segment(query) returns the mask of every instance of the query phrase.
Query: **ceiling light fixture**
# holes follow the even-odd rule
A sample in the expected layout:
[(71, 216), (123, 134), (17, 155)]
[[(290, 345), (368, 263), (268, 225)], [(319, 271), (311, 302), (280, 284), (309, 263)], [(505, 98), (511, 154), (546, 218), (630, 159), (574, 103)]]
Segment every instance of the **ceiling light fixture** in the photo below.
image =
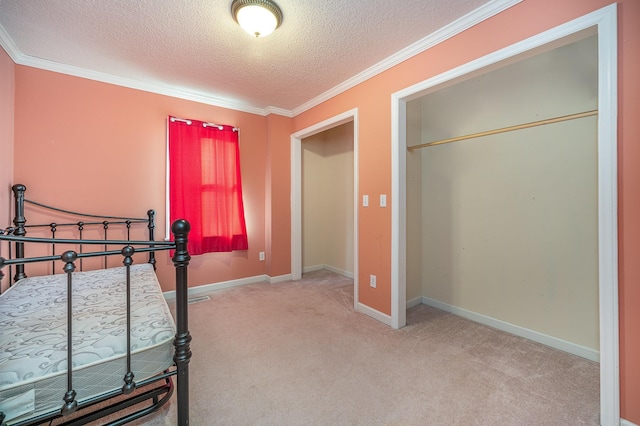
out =
[(279, 27), (282, 21), (282, 13), (279, 7), (271, 0), (233, 0), (231, 6), (231, 11), (234, 18), (245, 31), (255, 37), (264, 37), (272, 33), (275, 29)]

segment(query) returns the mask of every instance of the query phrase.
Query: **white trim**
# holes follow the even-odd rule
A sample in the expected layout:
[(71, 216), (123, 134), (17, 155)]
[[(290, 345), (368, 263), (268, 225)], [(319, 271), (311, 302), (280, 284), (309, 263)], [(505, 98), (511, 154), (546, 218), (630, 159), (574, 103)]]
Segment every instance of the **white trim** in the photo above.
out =
[(277, 114), (292, 117), (291, 111), (275, 107), (260, 108), (230, 100), (223, 100), (202, 92), (182, 89), (172, 85), (168, 85), (157, 82), (150, 82), (127, 78), (52, 61), (23, 54), (17, 47), (2, 25), (0, 25), (0, 44), (13, 61), (17, 64), (87, 79), (143, 91), (177, 98), (229, 109), (265, 116), (271, 114)]
[[(250, 277), (232, 280), (216, 283), (212, 283), (189, 288), (188, 293), (189, 296), (194, 296), (205, 293), (209, 293), (224, 289), (241, 286), (249, 284), (262, 283), (273, 284), (281, 282), (290, 281), (292, 276), (288, 274), (272, 277), (265, 275), (258, 275)], [(163, 293), (165, 300), (174, 300), (176, 296), (174, 290)]]
[[(259, 275), (250, 277), (203, 285), (188, 288), (188, 295), (193, 296), (205, 293), (210, 293), (218, 290), (241, 286), (243, 285), (252, 284), (263, 282), (268, 282), (269, 277), (265, 275)], [(163, 293), (165, 300), (174, 300), (176, 297), (175, 290), (171, 290)]]
[(617, 95), (618, 91), (617, 76), (617, 4), (613, 4), (587, 16), (598, 24), (598, 70), (599, 76), (598, 99), (599, 106), (598, 125), (598, 174), (599, 276), (600, 342), (601, 370), (600, 379), (601, 425), (618, 424), (620, 420), (619, 328), (618, 295), (618, 254), (617, 145)]
[(392, 235), (391, 244), (391, 308), (392, 328), (397, 329), (406, 326), (406, 243), (401, 243), (406, 241), (406, 176), (400, 176), (406, 169), (406, 101), (392, 94), (392, 104), (391, 125), (392, 129), (391, 150), (392, 171), (391, 176), (392, 191), (391, 202)]
[(291, 110), (288, 110), (281, 108), (270, 106), (266, 108), (265, 108), (262, 115), (266, 115), (273, 114), (280, 115), (286, 117), (293, 118), (294, 116)]
[(267, 281), (269, 284), (273, 284), (281, 282), (288, 281), (292, 280), (291, 274), (283, 274), (285, 275), (274, 276), (276, 277), (271, 277), (267, 276)]
[(354, 108), (306, 128), (298, 131), (291, 135), (291, 270), (292, 280), (299, 280), (302, 276), (302, 189), (301, 185), (302, 179), (302, 139), (306, 138), (338, 126), (345, 123), (353, 121), (354, 179), (354, 232), (354, 270), (353, 274), (354, 284), (354, 309), (358, 308), (358, 207), (359, 189), (358, 191), (359, 175), (358, 169), (359, 161), (359, 132), (358, 109)]
[(386, 325), (391, 326), (391, 318), (390, 316), (372, 308), (363, 304), (359, 303), (357, 306), (357, 310), (362, 313)]
[(20, 63), (24, 60), (25, 56), (20, 51), (2, 25), (0, 25), (0, 44), (4, 49), (13, 61), (15, 64)]
[(334, 267), (330, 265), (329, 265), (324, 264), (324, 269), (330, 271), (348, 278), (352, 279), (355, 277), (354, 276), (353, 272), (351, 272)]
[(427, 297), (421, 298), (423, 304), (454, 314), (472, 321), (534, 341), (559, 350), (573, 354), (592, 361), (599, 362), (599, 351), (570, 342), (529, 329), (488, 316), (477, 313)]
[(322, 103), (389, 69), (462, 32), (487, 19), (521, 2), (523, 0), (494, 0), (487, 3), (420, 40), (403, 49), (327, 91), (292, 110), (294, 117)]
[(358, 109), (354, 108), (315, 124), (292, 134), (291, 138), (300, 140), (333, 128), (345, 123), (352, 121), (354, 121), (354, 128), (355, 126), (355, 120), (357, 119)]
[(327, 270), (343, 276), (351, 279), (355, 278), (353, 272), (348, 271), (325, 264), (319, 264), (321, 265), (316, 265), (303, 267), (303, 273), (307, 273), (322, 270)]
[(406, 205), (406, 178), (401, 173), (406, 167), (406, 136), (405, 131), (406, 115), (405, 106), (407, 101), (418, 97), (439, 85), (534, 49), (586, 29), (596, 27), (598, 32), (599, 94), (598, 135), (598, 194), (599, 254), (600, 370), (600, 386), (601, 424), (607, 426), (620, 424), (618, 301), (617, 180), (617, 10), (615, 3), (468, 63), (392, 94), (392, 195), (392, 224), (391, 259), (392, 323), (401, 327), (406, 323), (406, 302), (405, 249), (403, 243), (406, 239), (406, 219), (401, 213)]
[(0, 24), (0, 44), (16, 64), (23, 65), (134, 89), (244, 112), (265, 116), (271, 114), (276, 114), (291, 118), (318, 105), (323, 102), (365, 81), (414, 56), (497, 14), (523, 0), (493, 0), (407, 47), (320, 95), (291, 110), (270, 106), (263, 108), (256, 107), (231, 100), (224, 100), (203, 92), (182, 89), (172, 85), (126, 78), (47, 60), (22, 54), (13, 42), (4, 28)]
[(620, 426), (638, 426), (636, 424), (624, 419), (621, 419), (620, 422)]
[(318, 264), (320, 265), (307, 266), (302, 269), (303, 274), (306, 273), (313, 272), (325, 269), (325, 265), (323, 264)]
[(408, 309), (412, 308), (421, 304), (423, 304), (422, 297), (417, 297), (407, 301), (406, 305), (406, 309)]
[[(150, 82), (117, 76), (92, 70), (28, 56), (21, 54), (16, 63), (17, 64), (87, 79), (128, 88), (167, 96), (238, 111), (264, 116), (268, 114), (266, 109), (243, 104), (233, 101), (220, 99), (205, 93), (180, 88), (158, 82)], [(272, 113), (278, 112), (283, 110), (273, 108)], [(289, 112), (286, 116), (290, 116)]]

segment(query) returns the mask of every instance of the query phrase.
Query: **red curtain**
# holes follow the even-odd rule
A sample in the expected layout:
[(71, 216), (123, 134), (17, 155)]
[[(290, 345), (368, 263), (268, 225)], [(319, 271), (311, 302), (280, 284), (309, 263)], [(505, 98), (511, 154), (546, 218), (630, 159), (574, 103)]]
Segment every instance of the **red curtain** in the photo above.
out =
[(243, 206), (239, 155), (238, 132), (230, 126), (215, 126), (195, 120), (177, 120), (170, 116), (168, 120), (169, 148), (169, 160), (170, 222), (182, 218), (188, 220), (191, 226), (188, 247), (190, 254), (194, 255), (212, 252), (223, 252), (248, 249), (248, 243)]

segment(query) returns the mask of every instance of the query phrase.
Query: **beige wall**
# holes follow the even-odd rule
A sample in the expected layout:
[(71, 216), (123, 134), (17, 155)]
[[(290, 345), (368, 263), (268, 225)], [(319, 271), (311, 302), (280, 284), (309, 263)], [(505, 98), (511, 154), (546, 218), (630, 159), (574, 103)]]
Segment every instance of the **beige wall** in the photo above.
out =
[(351, 275), (354, 271), (354, 225), (353, 221), (354, 203), (353, 123), (347, 123), (302, 140), (302, 168), (303, 180), (302, 184), (303, 236), (303, 269), (325, 265)]
[(324, 148), (325, 150), (324, 134), (320, 133), (303, 140), (302, 147), (302, 214), (303, 248), (302, 252), (303, 268), (324, 264), (324, 238), (325, 234), (323, 204), (326, 191), (325, 186)]
[[(12, 199), (10, 187), (13, 180), (13, 150), (14, 128), (14, 108), (15, 66), (13, 62), (3, 49), (0, 49), (0, 159), (0, 228), (3, 228), (11, 224), (11, 217), (10, 208)], [(2, 279), (2, 291), (8, 284), (8, 278)], [(0, 256), (5, 255), (6, 246), (0, 246)], [(8, 270), (4, 270), (3, 272), (8, 275)]]
[[(422, 294), (427, 297), (596, 350), (599, 346), (598, 310), (597, 207), (597, 160), (596, 117), (571, 121), (422, 149)], [(428, 95), (421, 102), (423, 140), (433, 140), (589, 110), (597, 109), (596, 38), (591, 38), (542, 54)]]

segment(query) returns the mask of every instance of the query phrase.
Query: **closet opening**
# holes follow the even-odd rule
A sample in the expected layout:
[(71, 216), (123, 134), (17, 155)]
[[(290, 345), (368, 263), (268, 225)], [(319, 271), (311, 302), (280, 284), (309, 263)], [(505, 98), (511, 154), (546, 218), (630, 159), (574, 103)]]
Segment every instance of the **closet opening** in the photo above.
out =
[(617, 234), (616, 7), (612, 5), (415, 85), (392, 95), (392, 210), (392, 325), (398, 329), (406, 324), (406, 308), (425, 303), (600, 363), (600, 424), (619, 424), (617, 269)]
[(354, 280), (354, 309), (358, 305), (357, 287), (357, 110), (352, 110), (300, 131), (292, 136), (292, 279), (300, 279), (304, 273), (320, 270), (328, 270)]
[(593, 35), (523, 59), (424, 95), (407, 103), (407, 228), (421, 231), (407, 233), (407, 252), (420, 254), (407, 257), (407, 301), (409, 306), (422, 303), (452, 312), (575, 354), (594, 361), (598, 360), (599, 337), (598, 289), (597, 122), (597, 35)]
[(353, 279), (354, 248), (353, 231), (354, 200), (353, 169), (353, 122), (349, 122), (302, 139), (302, 261), (303, 273), (325, 269)]

